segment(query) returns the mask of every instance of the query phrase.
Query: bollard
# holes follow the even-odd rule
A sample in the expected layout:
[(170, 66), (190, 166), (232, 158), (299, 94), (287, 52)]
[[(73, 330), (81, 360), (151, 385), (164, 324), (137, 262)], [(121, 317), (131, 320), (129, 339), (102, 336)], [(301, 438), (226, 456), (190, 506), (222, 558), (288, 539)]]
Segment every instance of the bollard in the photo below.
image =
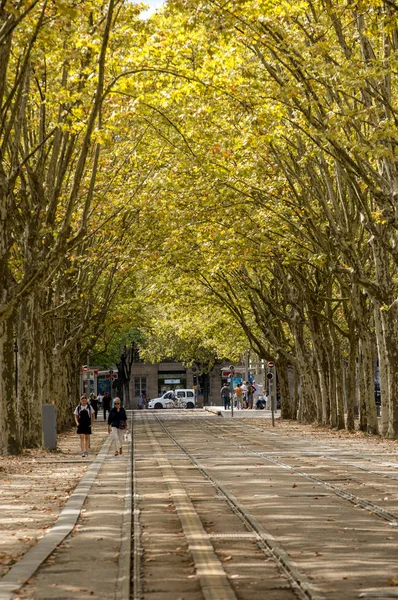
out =
[(42, 404), (42, 424), (43, 444), (43, 448), (53, 450), (57, 448), (57, 436), (56, 413), (56, 406), (52, 404)]

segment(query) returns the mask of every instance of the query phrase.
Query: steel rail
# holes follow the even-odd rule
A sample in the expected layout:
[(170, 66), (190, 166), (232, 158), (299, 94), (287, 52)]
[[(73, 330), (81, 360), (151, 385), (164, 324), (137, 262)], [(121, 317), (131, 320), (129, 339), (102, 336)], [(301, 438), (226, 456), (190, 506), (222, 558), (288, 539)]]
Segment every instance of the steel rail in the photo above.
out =
[[(119, 554), (119, 563), (117, 583), (116, 587), (115, 600), (126, 600), (130, 598), (131, 582), (131, 561), (132, 521), (132, 505), (133, 501), (132, 496), (132, 441), (129, 441), (129, 450), (127, 462), (127, 474), (125, 488), (124, 509), (123, 514), (121, 538), (121, 542)], [(127, 419), (130, 420), (130, 433), (132, 429), (132, 410), (127, 410)]]
[(136, 457), (136, 442), (134, 416), (134, 411), (133, 414), (131, 424), (132, 446), (132, 483), (133, 505), (133, 554), (132, 558), (133, 564), (132, 572), (133, 578), (133, 583), (132, 596), (133, 600), (142, 600), (143, 596), (142, 591), (141, 568), (142, 551), (141, 540), (141, 526), (140, 521), (139, 496), (137, 493)]
[(160, 445), (153, 432), (148, 418), (144, 416), (144, 425), (147, 436), (152, 446), (153, 450), (181, 523), (182, 529), (188, 545), (195, 567), (202, 593), (206, 600), (238, 600), (236, 595), (223, 566), (216, 553), (188, 494), (170, 462), (164, 454)]

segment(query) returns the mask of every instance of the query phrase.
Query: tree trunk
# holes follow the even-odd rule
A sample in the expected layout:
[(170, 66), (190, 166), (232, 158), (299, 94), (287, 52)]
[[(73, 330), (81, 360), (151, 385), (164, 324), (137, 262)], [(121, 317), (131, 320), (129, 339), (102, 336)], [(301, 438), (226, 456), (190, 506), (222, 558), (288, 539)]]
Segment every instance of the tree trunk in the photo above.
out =
[(331, 379), (330, 383), (331, 395), (331, 413), (334, 412), (335, 426), (338, 429), (345, 429), (344, 400), (344, 363), (342, 355), (341, 345), (335, 329), (332, 324), (332, 329), (330, 330), (331, 346), (331, 351), (330, 374)]
[(352, 432), (355, 428), (355, 415), (356, 393), (356, 358), (358, 353), (357, 348), (357, 343), (353, 325), (352, 323), (350, 327), (349, 344), (349, 348), (348, 363), (346, 373), (346, 390), (347, 412), (347, 429)]
[[(390, 258), (382, 244), (373, 238), (372, 245), (374, 259), (376, 279), (384, 304), (380, 306), (379, 315), (375, 319), (378, 334), (380, 329), (379, 320), (381, 321), (382, 341), (378, 339), (378, 348), (381, 371), (380, 376), (381, 386), (385, 389), (388, 385), (388, 390), (383, 403), (383, 409), (388, 411), (388, 422), (386, 434), (392, 438), (398, 438), (398, 300), (395, 296), (395, 285), (393, 277), (395, 274), (391, 266)], [(377, 310), (379, 305), (375, 304)]]
[(24, 299), (20, 307), (18, 329), (19, 363), (18, 400), (19, 424), (21, 428), (21, 438), (24, 447), (29, 448), (40, 447), (42, 440), (41, 408), (42, 404), (39, 388), (41, 369), (41, 316), (40, 305), (37, 291), (33, 291), (28, 297)]
[(324, 425), (329, 425), (330, 417), (330, 392), (329, 383), (328, 362), (325, 350), (325, 341), (323, 338), (320, 325), (319, 320), (310, 315), (309, 320), (309, 324), (311, 335), (314, 355), (318, 374), (321, 409), (317, 408), (317, 420)]
[(296, 420), (298, 419), (299, 401), (299, 396), (300, 380), (298, 371), (296, 367), (294, 369), (294, 419)]
[(57, 428), (58, 432), (62, 432), (73, 426), (74, 422), (73, 412), (75, 408), (79, 403), (79, 365), (81, 362), (76, 352), (72, 349), (65, 351), (61, 351), (59, 344), (53, 352), (53, 361), (51, 385), (51, 395), (50, 400), (55, 403), (57, 410)]
[(334, 359), (334, 355), (333, 351), (332, 351), (328, 361), (329, 371), (329, 382), (330, 414), (330, 422), (329, 420), (330, 427), (334, 428), (338, 428), (337, 409), (336, 386), (336, 377)]
[(389, 392), (388, 396), (389, 400), (388, 405), (388, 425), (387, 436), (393, 438), (398, 438), (398, 300), (395, 300), (390, 307), (386, 310), (381, 311), (385, 344), (388, 372), (388, 376)]
[(288, 371), (289, 366), (287, 360), (283, 356), (277, 357), (276, 363), (278, 382), (280, 391), (281, 411), (281, 419), (290, 419), (294, 418), (294, 411), (293, 400), (290, 393)]
[(343, 380), (344, 362), (342, 357), (339, 352), (335, 357), (335, 371), (336, 375), (335, 378), (335, 391), (337, 411), (337, 429), (345, 429), (344, 399), (344, 384)]
[(374, 300), (374, 312), (376, 335), (377, 349), (379, 366), (380, 382), (381, 412), (381, 425), (382, 433), (385, 437), (388, 433), (389, 413), (389, 388), (390, 390), (389, 381), (389, 377), (388, 360), (385, 345), (385, 339), (383, 333), (383, 328), (380, 310), (380, 305)]
[(0, 379), (1, 383), (0, 388), (0, 455), (13, 454), (19, 454), (22, 450), (21, 440), (19, 434), (18, 419), (15, 389), (15, 382), (16, 370), (14, 357), (13, 334), (13, 328), (14, 320), (12, 315), (5, 319), (0, 319)]
[(374, 397), (374, 355), (372, 349), (372, 340), (370, 335), (364, 334), (360, 336), (360, 380), (359, 380), (361, 400), (361, 406), (365, 413), (364, 418), (361, 418), (361, 430), (368, 431), (369, 433), (378, 434), (378, 427), (376, 407)]
[(312, 423), (317, 422), (321, 414), (321, 404), (319, 396), (315, 390), (314, 376), (312, 362), (312, 358), (308, 350), (306, 350), (304, 339), (303, 325), (294, 321), (292, 327), (295, 343), (296, 353), (300, 376), (300, 397), (298, 415), (298, 420), (303, 423)]

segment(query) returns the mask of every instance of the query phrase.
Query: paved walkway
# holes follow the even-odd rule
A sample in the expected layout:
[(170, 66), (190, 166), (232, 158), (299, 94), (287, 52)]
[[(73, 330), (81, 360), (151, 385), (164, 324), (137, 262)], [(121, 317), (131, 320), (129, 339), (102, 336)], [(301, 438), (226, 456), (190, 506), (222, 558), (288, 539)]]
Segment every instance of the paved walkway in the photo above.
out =
[[(0, 600), (10, 600), (15, 597), (38, 600), (99, 598), (120, 600), (129, 598), (130, 572), (131, 509), (131, 442), (123, 442), (123, 456), (115, 457), (110, 437), (107, 436), (98, 454), (93, 459), (88, 469), (66, 503), (54, 526), (0, 579)], [(95, 426), (106, 431), (106, 423), (99, 423)]]

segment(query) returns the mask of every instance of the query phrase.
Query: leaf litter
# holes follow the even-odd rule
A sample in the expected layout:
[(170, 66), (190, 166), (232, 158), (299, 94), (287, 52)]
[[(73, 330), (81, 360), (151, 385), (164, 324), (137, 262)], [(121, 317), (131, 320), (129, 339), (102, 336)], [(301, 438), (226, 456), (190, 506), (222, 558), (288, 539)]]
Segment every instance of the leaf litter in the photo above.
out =
[[(54, 524), (67, 500), (85, 472), (91, 461), (85, 462), (81, 460), (79, 439), (74, 430), (58, 435), (56, 453), (42, 449), (26, 449), (21, 456), (2, 456), (0, 471), (0, 577), (6, 574), (9, 570)], [(95, 428), (100, 433), (91, 437), (91, 451), (93, 455), (98, 452), (104, 440), (100, 427)]]

